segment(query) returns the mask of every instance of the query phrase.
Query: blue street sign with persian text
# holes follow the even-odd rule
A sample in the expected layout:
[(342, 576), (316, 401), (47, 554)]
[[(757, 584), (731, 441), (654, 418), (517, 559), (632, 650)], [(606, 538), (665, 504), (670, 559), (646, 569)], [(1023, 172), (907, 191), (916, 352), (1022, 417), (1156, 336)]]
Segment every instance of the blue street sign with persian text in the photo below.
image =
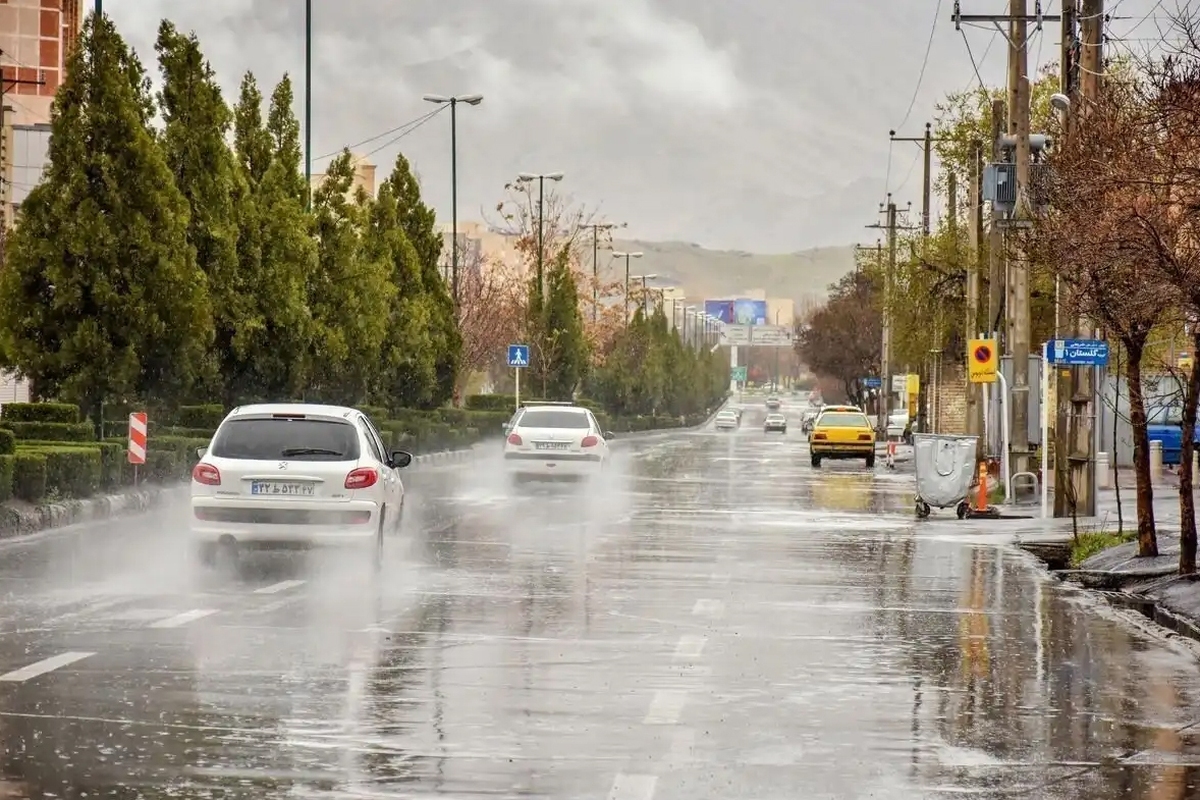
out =
[(866, 388), (881, 388), (882, 384), (882, 379), (879, 377), (865, 377), (860, 380), (862, 386)]
[(1107, 366), (1109, 358), (1109, 345), (1105, 340), (1085, 339), (1054, 339), (1048, 343), (1047, 353), (1049, 361), (1054, 364), (1068, 366)]
[(508, 347), (508, 357), (507, 362), (509, 367), (521, 368), (529, 366), (529, 346), (521, 344), (510, 344)]

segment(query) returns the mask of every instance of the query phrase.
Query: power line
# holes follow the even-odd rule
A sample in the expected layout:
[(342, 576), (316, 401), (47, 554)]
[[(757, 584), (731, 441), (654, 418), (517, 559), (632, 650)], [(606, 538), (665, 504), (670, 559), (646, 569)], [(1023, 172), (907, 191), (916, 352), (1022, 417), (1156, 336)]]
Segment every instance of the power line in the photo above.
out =
[(367, 155), (371, 155), (392, 144), (418, 128), (434, 116), (441, 112), (443, 108), (439, 107), (421, 116), (363, 140), (318, 157), (313, 161), (320, 161), (338, 156), (346, 149), (354, 150), (364, 145), (369, 144), (390, 135), (399, 133), (398, 135)]
[(896, 128), (903, 128), (908, 120), (917, 99), (928, 63), (942, 5), (942, 0), (938, 0), (935, 10), (927, 45), (915, 88), (907, 110), (902, 120)]

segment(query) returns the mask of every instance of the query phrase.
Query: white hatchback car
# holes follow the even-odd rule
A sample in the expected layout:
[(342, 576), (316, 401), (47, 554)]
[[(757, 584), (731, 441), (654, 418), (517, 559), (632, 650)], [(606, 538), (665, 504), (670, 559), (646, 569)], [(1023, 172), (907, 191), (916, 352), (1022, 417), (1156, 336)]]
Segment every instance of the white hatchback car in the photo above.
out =
[(366, 415), (352, 408), (309, 404), (264, 404), (240, 407), (227, 414), (207, 448), (200, 449), (200, 462), (193, 468), (191, 486), (191, 532), (205, 563), (213, 564), (220, 552), (232, 558), (242, 549), (304, 549), (320, 545), (360, 543), (373, 546), (376, 565), (382, 561), (384, 534), (400, 529), (405, 489), (397, 471), (412, 463), (412, 454), (402, 451), (388, 452), (377, 430)]
[(609, 456), (608, 441), (614, 434), (602, 430), (592, 412), (586, 408), (565, 403), (532, 405), (521, 409), (511, 422), (505, 445), (504, 456), (507, 472), (512, 478), (581, 479), (597, 474), (607, 465)]

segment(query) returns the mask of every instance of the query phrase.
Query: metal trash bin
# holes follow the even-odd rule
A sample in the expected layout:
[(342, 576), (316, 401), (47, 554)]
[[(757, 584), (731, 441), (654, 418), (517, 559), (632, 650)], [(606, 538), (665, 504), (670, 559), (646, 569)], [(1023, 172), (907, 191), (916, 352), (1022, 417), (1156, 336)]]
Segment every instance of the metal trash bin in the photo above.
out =
[(931, 507), (944, 508), (955, 506), (960, 519), (966, 518), (969, 507), (967, 498), (975, 473), (978, 444), (978, 436), (915, 433), (913, 437), (914, 443), (914, 462), (917, 491), (915, 500), (917, 517), (922, 518), (929, 516)]

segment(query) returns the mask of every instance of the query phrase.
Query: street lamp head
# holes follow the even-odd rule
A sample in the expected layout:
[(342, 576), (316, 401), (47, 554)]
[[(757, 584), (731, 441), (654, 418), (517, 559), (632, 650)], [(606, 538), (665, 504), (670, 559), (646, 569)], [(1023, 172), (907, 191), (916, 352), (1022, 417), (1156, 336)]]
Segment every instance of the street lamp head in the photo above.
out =
[(423, 96), (423, 100), (428, 102), (441, 104), (450, 102), (450, 97), (433, 94), (427, 94)]
[(656, 274), (647, 274), (642, 276), (645, 279), (657, 279), (659, 276)]
[(550, 173), (543, 176), (544, 178), (555, 181), (560, 181), (564, 178), (564, 173), (560, 172), (553, 172), (555, 173)]
[(639, 251), (637, 252), (628, 253), (629, 256), (635, 258), (639, 258), (643, 257), (643, 253)]
[(1070, 106), (1070, 100), (1067, 95), (1060, 93), (1056, 93), (1050, 96), (1050, 102), (1053, 108), (1061, 112), (1065, 112), (1069, 110)]
[(455, 99), (459, 102), (466, 103), (473, 106), (479, 105), (483, 99), (483, 95), (479, 94), (469, 94), (465, 95), (460, 95)]
[(534, 174), (525, 172), (518, 173), (518, 180), (524, 182), (535, 180), (538, 176)]

